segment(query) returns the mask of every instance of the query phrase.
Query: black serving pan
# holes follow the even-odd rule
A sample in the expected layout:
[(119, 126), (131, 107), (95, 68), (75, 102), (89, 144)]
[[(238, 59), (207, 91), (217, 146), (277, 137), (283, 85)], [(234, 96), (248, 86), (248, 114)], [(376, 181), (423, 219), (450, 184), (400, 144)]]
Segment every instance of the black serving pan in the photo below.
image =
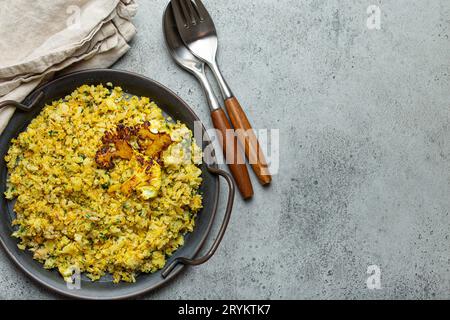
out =
[[(186, 103), (174, 93), (160, 84), (148, 78), (129, 72), (105, 69), (95, 69), (70, 74), (55, 80), (37, 89), (26, 98), (22, 103), (7, 101), (0, 103), (0, 108), (11, 105), (17, 108), (12, 118), (0, 138), (0, 241), (5, 250), (14, 262), (28, 275), (41, 284), (59, 293), (73, 298), (96, 299), (114, 299), (129, 298), (148, 292), (166, 284), (181, 272), (186, 265), (198, 265), (207, 261), (215, 252), (223, 237), (229, 221), (233, 204), (235, 187), (232, 180), (228, 173), (218, 169), (214, 154), (209, 165), (204, 164), (201, 166), (203, 182), (200, 190), (203, 194), (203, 201), (204, 207), (198, 215), (194, 231), (185, 237), (185, 245), (178, 250), (168, 261), (164, 269), (152, 274), (141, 274), (137, 276), (135, 283), (112, 283), (111, 277), (107, 276), (94, 283), (82, 275), (80, 289), (71, 289), (56, 270), (46, 270), (41, 263), (33, 260), (31, 252), (19, 250), (17, 246), (18, 241), (11, 236), (14, 230), (11, 223), (15, 216), (13, 209), (15, 203), (4, 198), (8, 173), (4, 158), (10, 146), (11, 140), (27, 129), (28, 124), (37, 116), (46, 104), (66, 96), (83, 84), (93, 85), (111, 82), (115, 86), (120, 86), (125, 92), (133, 95), (150, 97), (169, 116), (186, 124), (190, 129), (194, 131), (194, 123), (200, 120)], [(203, 257), (195, 258), (208, 237), (216, 215), (219, 197), (219, 175), (226, 179), (229, 187), (228, 202), (224, 219), (218, 235), (211, 249)], [(203, 134), (202, 145), (203, 150), (211, 144), (210, 139), (202, 125)]]

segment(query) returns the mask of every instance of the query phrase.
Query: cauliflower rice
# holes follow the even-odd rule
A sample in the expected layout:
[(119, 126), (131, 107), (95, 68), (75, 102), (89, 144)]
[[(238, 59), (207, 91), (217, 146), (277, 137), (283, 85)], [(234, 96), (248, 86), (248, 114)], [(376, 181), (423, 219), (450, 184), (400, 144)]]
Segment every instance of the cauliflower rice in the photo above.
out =
[[(70, 95), (45, 107), (24, 132), (14, 139), (5, 159), (9, 170), (8, 185), (5, 195), (7, 199), (17, 198), (14, 209), (17, 215), (12, 224), (18, 229), (12, 235), (20, 240), (19, 249), (33, 251), (33, 258), (41, 262), (46, 269), (57, 268), (66, 281), (70, 281), (74, 270), (84, 272), (92, 281), (110, 273), (116, 283), (120, 281), (134, 282), (138, 272), (151, 273), (163, 268), (167, 258), (184, 243), (184, 234), (193, 231), (196, 215), (203, 205), (199, 189), (202, 182), (201, 171), (198, 167), (202, 158), (201, 151), (192, 138), (192, 133), (184, 124), (165, 119), (161, 109), (148, 98), (124, 95), (121, 88), (108, 86), (81, 86)], [(153, 151), (151, 158), (131, 140), (127, 144), (133, 148), (133, 156), (113, 158), (111, 167), (105, 168), (98, 165), (95, 159), (105, 142), (101, 138), (109, 132), (115, 132), (119, 126), (138, 127), (144, 124), (153, 136), (170, 136), (170, 146), (161, 144), (157, 159)], [(115, 146), (106, 140), (107, 147), (114, 151)]]

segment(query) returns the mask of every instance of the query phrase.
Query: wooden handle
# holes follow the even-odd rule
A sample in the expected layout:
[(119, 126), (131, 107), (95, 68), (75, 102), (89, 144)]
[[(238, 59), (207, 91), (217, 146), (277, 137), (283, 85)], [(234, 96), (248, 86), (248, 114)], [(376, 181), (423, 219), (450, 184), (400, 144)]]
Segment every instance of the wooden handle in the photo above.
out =
[(238, 101), (235, 97), (233, 97), (226, 100), (225, 103), (231, 121), (235, 129), (238, 130), (237, 136), (242, 145), (245, 146), (245, 154), (254, 171), (262, 185), (267, 185), (271, 183), (272, 179), (263, 151), (260, 147), (258, 140), (250, 123), (247, 117)]
[(252, 185), (245, 161), (240, 149), (239, 144), (226, 115), (223, 109), (219, 109), (212, 112), (211, 114), (214, 127), (220, 131), (222, 135), (221, 141), (225, 158), (226, 159), (231, 172), (242, 196), (246, 200), (252, 198), (254, 193)]

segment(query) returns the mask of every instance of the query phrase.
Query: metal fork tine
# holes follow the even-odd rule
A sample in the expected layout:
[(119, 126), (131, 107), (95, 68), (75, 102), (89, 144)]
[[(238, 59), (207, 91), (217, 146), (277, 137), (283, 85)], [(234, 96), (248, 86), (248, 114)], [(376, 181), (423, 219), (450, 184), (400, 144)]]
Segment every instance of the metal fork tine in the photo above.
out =
[(189, 26), (187, 17), (180, 5), (180, 0), (172, 0), (171, 2), (174, 15), (175, 19), (176, 22), (182, 21), (184, 25), (186, 28)]
[(195, 9), (194, 11), (193, 2), (192, 4), (191, 0), (185, 0), (185, 1), (187, 4), (189, 14), (190, 18), (190, 21), (195, 25), (197, 23), (196, 18)]
[(189, 25), (189, 22), (193, 23), (192, 22), (192, 18), (190, 16), (189, 11), (187, 7), (186, 2), (185, 0), (178, 0), (179, 3), (181, 7), (184, 14), (186, 23)]
[(200, 0), (194, 0), (195, 2), (195, 7), (201, 21), (203, 21), (209, 17), (209, 14), (207, 10), (203, 4)]

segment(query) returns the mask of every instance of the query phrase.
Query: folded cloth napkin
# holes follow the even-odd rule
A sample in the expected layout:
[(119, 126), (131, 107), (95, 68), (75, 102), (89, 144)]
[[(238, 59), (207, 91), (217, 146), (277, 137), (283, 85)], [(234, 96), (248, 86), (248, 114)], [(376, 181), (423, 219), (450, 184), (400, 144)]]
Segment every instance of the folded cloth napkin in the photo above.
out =
[[(134, 0), (42, 0), (38, 1), (22, 0), (0, 0), (0, 101), (10, 100), (21, 101), (38, 86), (44, 82), (50, 80), (56, 72), (74, 71), (92, 68), (105, 68), (110, 66), (129, 50), (128, 43), (137, 32), (131, 21), (136, 12), (137, 6)], [(6, 107), (0, 111), (0, 134), (4, 130), (14, 111), (14, 107)]]

